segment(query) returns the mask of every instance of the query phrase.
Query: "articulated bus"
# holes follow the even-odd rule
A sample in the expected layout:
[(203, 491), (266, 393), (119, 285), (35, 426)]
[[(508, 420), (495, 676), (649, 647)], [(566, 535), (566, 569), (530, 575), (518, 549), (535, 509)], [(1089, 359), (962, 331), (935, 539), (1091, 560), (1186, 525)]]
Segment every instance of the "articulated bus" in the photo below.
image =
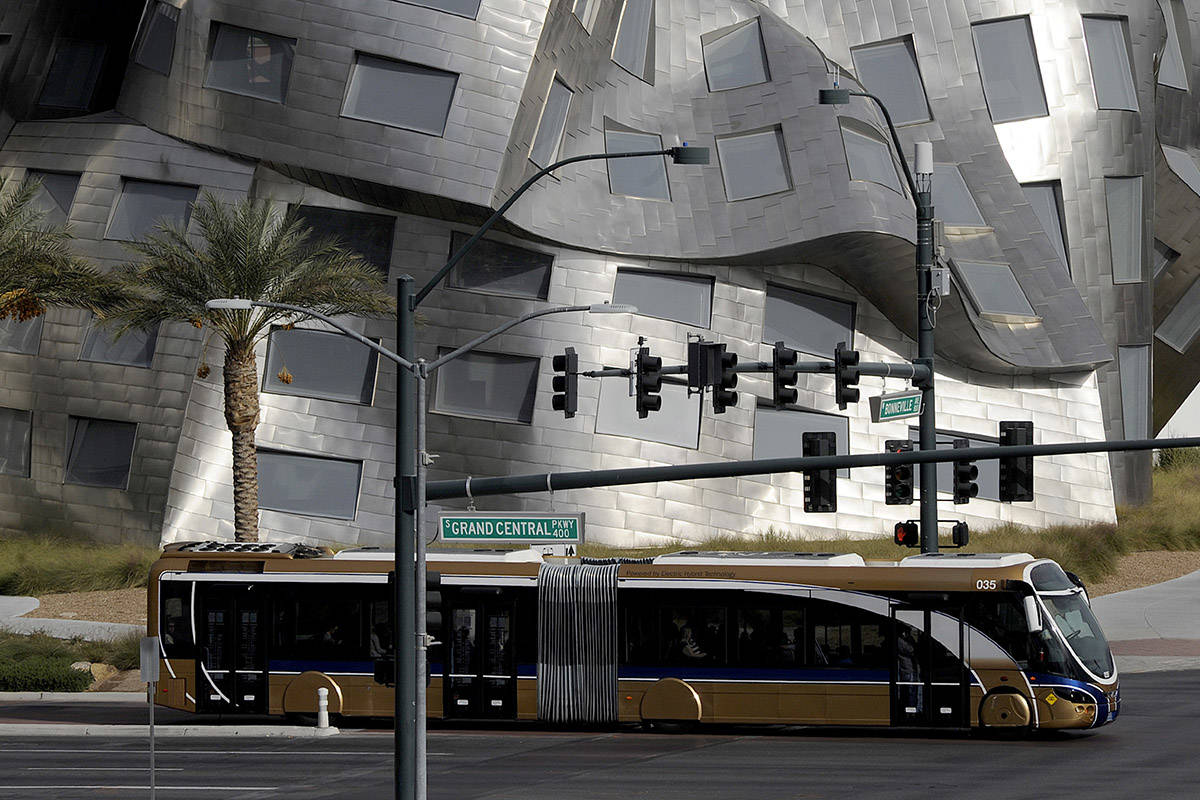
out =
[[(429, 652), (428, 716), (451, 720), (539, 720), (559, 724), (647, 723), (672, 728), (701, 722), (1010, 729), (1091, 729), (1114, 721), (1120, 708), (1115, 663), (1082, 584), (1052, 561), (1021, 554), (930, 554), (872, 563), (855, 554), (682, 552), (647, 559), (594, 562), (549, 558), (532, 551), (456, 551), (429, 553), (428, 569), (440, 573), (443, 626)], [(155, 702), (175, 709), (216, 714), (312, 714), (319, 686), (329, 689), (329, 712), (346, 716), (390, 716), (393, 710), (391, 552), (363, 548), (336, 553), (300, 545), (213, 543), (172, 544), (151, 570), (148, 629), (161, 642), (162, 676)]]

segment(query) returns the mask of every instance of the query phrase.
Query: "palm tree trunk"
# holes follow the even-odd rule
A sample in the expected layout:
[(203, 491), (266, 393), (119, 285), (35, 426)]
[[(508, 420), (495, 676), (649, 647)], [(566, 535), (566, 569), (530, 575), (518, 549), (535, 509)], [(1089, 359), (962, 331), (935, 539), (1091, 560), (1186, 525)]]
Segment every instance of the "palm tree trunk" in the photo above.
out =
[(255, 432), (259, 419), (259, 400), (256, 362), (253, 347), (241, 348), (227, 346), (224, 363), (225, 418), (233, 437), (233, 481), (235, 540), (239, 542), (258, 542), (258, 477), (255, 441)]

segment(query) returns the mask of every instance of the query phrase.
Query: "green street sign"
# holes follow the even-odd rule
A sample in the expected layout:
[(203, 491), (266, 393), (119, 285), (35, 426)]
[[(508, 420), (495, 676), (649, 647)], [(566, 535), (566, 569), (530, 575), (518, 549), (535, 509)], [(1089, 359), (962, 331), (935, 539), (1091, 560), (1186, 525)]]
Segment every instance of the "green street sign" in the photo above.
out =
[(919, 416), (922, 410), (922, 391), (910, 391), (878, 396), (869, 398), (873, 422), (889, 421), (911, 417)]
[(487, 512), (482, 513), (454, 515), (444, 514), (440, 516), (440, 536), (443, 541), (472, 542), (571, 543), (580, 543), (582, 539), (582, 515), (560, 515), (556, 514)]

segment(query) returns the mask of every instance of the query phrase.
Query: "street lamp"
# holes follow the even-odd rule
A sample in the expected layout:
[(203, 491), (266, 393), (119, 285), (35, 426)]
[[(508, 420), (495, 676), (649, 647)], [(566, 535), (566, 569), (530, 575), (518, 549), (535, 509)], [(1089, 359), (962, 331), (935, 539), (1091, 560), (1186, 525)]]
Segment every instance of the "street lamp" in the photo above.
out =
[[(915, 362), (929, 366), (929, 381), (922, 387), (922, 408), (919, 423), (919, 444), (921, 450), (934, 450), (936, 446), (936, 432), (934, 412), (934, 327), (933, 316), (936, 305), (932, 293), (933, 243), (932, 224), (934, 211), (931, 194), (931, 182), (933, 170), (932, 147), (929, 142), (917, 142), (915, 155), (916, 181), (902, 153), (901, 144), (886, 105), (872, 93), (839, 88), (819, 89), (819, 103), (830, 105), (848, 104), (851, 96), (867, 98), (875, 102), (882, 112), (889, 130), (916, 208), (917, 234), (916, 260), (917, 280), (918, 357)], [(920, 544), (922, 553), (938, 553), (936, 493), (936, 463), (929, 462), (920, 464)]]

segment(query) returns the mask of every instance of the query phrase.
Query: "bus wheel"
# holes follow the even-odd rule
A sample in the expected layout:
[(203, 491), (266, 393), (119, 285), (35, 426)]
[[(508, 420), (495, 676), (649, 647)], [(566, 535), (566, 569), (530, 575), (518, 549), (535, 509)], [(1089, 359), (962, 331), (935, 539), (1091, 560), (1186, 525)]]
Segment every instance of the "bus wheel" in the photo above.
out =
[(1023, 694), (1014, 689), (1005, 687), (989, 691), (981, 701), (979, 709), (980, 726), (986, 731), (1025, 734), (1032, 730), (1032, 712), (1028, 701)]

